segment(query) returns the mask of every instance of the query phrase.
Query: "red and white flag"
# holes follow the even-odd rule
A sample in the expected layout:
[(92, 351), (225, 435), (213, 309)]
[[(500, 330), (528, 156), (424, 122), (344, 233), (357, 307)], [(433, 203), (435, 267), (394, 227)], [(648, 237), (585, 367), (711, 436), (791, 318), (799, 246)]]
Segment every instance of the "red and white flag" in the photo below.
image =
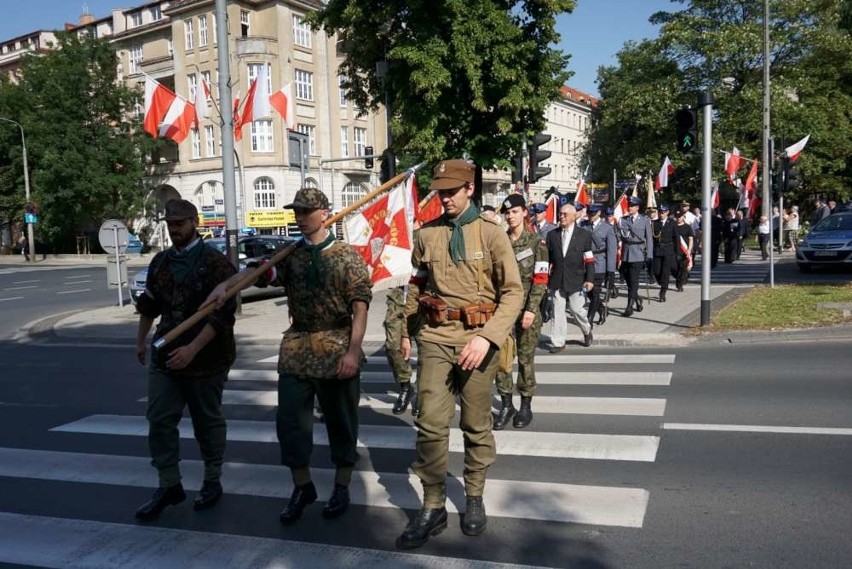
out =
[(235, 139), (240, 140), (242, 135), (241, 130), (244, 125), (271, 115), (272, 111), (269, 100), (270, 97), (268, 83), (266, 65), (261, 65), (258, 73), (251, 85), (245, 101), (242, 114), (240, 120), (239, 128), (235, 127)]
[(422, 225), (434, 220), (441, 216), (443, 213), (443, 206), (437, 191), (433, 191), (424, 199), (424, 203), (419, 208), (416, 214), (417, 221)]
[(730, 181), (733, 182), (736, 177), (736, 173), (739, 169), (741, 164), (740, 150), (734, 146), (733, 153), (729, 153), (725, 152), (725, 171)]
[(560, 199), (558, 195), (554, 193), (545, 202), (546, 209), (545, 210), (545, 223), (558, 224), (558, 217), (560, 205)]
[(591, 199), (587, 192), (585, 184), (580, 181), (580, 186), (575, 196), (575, 202), (583, 205), (584, 206), (588, 206), (591, 201)]
[(795, 162), (806, 145), (808, 143), (810, 135), (808, 135), (796, 143), (790, 146), (785, 149), (785, 154), (791, 162)]
[(617, 221), (627, 214), (628, 210), (628, 201), (626, 191), (619, 199), (616, 203), (613, 209), (613, 216)]
[(746, 187), (738, 177), (735, 183), (738, 189), (739, 198), (736, 210), (746, 209), (750, 208), (749, 207), (750, 196)]
[(683, 236), (679, 236), (679, 242), (678, 244), (681, 251), (685, 256), (687, 263), (687, 268), (691, 269), (693, 264), (691, 252), (686, 241)]
[(714, 182), (711, 193), (711, 197), (710, 201), (711, 208), (718, 210), (720, 205), (719, 186), (718, 182)]
[(176, 143), (180, 143), (189, 135), (193, 124), (197, 122), (196, 111), (193, 105), (178, 95), (172, 103), (160, 127), (159, 132), (160, 136), (172, 139)]
[(232, 114), (233, 114), (234, 128), (235, 139), (238, 141), (241, 140), (241, 123), (240, 112), (241, 94), (239, 90), (234, 98)]
[(159, 127), (176, 97), (175, 93), (147, 75), (145, 77), (144, 112), (143, 127), (145, 131), (153, 137), (157, 139), (159, 132)]
[(745, 188), (749, 193), (749, 197), (753, 196), (756, 189), (756, 183), (758, 172), (758, 168), (759, 162), (755, 160), (753, 162), (745, 183)]
[(292, 131), (295, 127), (295, 106), (292, 94), (292, 83), (289, 83), (270, 96), (269, 101), (270, 105), (283, 117), (287, 129)]
[(210, 96), (209, 88), (203, 76), (199, 76), (199, 79), (195, 89), (194, 98), (194, 104), (198, 120), (209, 118), (210, 114), (208, 103)]
[(660, 189), (669, 185), (669, 176), (674, 173), (675, 169), (672, 164), (668, 156), (666, 156), (656, 179), (655, 186), (655, 191), (660, 191)]
[(412, 210), (409, 202), (411, 198), (411, 178), (415, 177), (411, 175), (407, 179), (363, 209), (352, 215), (346, 222), (346, 229), (349, 245), (358, 252), (368, 265), (374, 290), (382, 290), (406, 284), (411, 276), (412, 224), (406, 213)]

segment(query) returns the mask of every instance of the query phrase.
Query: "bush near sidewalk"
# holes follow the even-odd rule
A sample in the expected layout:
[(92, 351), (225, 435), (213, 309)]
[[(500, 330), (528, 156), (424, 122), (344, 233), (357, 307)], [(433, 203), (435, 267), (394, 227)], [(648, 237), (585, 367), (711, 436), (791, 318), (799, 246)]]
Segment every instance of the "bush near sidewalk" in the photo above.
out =
[(711, 317), (711, 325), (705, 331), (752, 329), (765, 330), (832, 325), (845, 322), (852, 322), (852, 318), (845, 318), (841, 310), (819, 308), (818, 305), (824, 303), (849, 303), (852, 307), (852, 284), (797, 284), (793, 285), (780, 285), (773, 288), (766, 286), (755, 287)]

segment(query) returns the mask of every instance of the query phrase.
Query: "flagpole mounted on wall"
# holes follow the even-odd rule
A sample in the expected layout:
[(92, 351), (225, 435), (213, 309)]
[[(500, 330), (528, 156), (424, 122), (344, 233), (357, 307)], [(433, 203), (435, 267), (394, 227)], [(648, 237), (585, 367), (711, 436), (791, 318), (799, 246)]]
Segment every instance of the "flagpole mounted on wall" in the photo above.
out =
[[(364, 205), (416, 173), (425, 163), (421, 163), (398, 174), (357, 201), (336, 214), (329, 217), (324, 223), (324, 228), (332, 228), (336, 222), (341, 220)], [(300, 241), (296, 241), (273, 254), (267, 263), (243, 272), (244, 276), (227, 290), (222, 301), (228, 300), (255, 282), (272, 266), (276, 265), (288, 257), (295, 249)], [(211, 313), (216, 308), (214, 304), (208, 304), (199, 310), (168, 333), (154, 342), (153, 346), (158, 349), (170, 343)]]

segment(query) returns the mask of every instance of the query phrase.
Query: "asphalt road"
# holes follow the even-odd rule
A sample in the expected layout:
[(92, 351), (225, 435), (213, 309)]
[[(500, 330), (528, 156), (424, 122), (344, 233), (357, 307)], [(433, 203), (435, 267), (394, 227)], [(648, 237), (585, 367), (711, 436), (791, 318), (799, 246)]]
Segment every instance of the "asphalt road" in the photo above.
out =
[[(0, 562), (47, 566), (246, 566), (341, 567), (467, 567), (509, 564), (581, 568), (742, 567), (791, 568), (844, 567), (852, 557), (848, 528), (852, 526), (852, 387), (848, 380), (848, 346), (832, 342), (642, 350), (591, 349), (538, 357), (539, 388), (532, 407), (538, 412), (530, 429), (497, 432), (500, 449), (486, 489), (489, 529), (479, 538), (464, 537), (453, 513), (448, 530), (414, 553), (397, 553), (393, 542), (417, 507), (416, 485), (408, 484), (407, 471), (413, 458), (411, 417), (390, 415), (393, 386), (380, 359), (371, 360), (362, 376), (362, 458), (353, 488), (353, 506), (341, 520), (325, 521), (313, 505), (295, 527), (283, 528), (276, 519), (291, 489), (287, 471), (279, 465), (274, 430), (275, 346), (242, 348), (224, 397), (230, 427), (224, 501), (212, 511), (195, 514), (188, 503), (169, 509), (153, 524), (136, 524), (132, 511), (148, 497), (157, 479), (148, 462), (145, 435), (145, 375), (130, 347), (34, 345), (0, 341)], [(183, 465), (187, 489), (196, 490), (199, 482), (198, 453), (189, 425), (184, 426)], [(323, 502), (332, 469), (325, 444), (319, 440), (314, 453), (314, 472)], [(459, 478), (463, 468), (461, 452), (451, 453), (450, 474)], [(450, 483), (451, 504), (464, 508), (460, 484)]]

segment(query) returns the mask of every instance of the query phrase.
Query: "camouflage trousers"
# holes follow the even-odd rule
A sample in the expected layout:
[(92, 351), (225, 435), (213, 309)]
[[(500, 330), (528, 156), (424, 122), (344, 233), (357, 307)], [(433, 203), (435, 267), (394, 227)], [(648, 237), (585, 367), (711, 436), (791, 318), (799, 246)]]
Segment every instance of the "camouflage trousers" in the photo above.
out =
[(405, 318), (400, 314), (399, 316), (388, 314), (383, 324), (385, 329), (385, 341), (384, 345), (388, 362), (392, 369), (395, 380), (400, 384), (406, 384), (411, 382), (413, 370), (409, 361), (404, 359), (401, 354), (401, 341), (403, 329), (405, 325)]
[[(517, 320), (514, 327), (514, 334), (516, 339), (518, 368), (517, 389), (520, 396), (529, 397), (534, 395), (536, 385), (534, 363), (535, 351), (538, 345), (541, 333), (542, 323), (540, 314), (537, 314), (533, 324), (526, 330), (521, 327), (521, 319)], [(512, 395), (513, 374), (504, 372), (498, 370), (496, 376), (497, 391), (501, 395)]]

